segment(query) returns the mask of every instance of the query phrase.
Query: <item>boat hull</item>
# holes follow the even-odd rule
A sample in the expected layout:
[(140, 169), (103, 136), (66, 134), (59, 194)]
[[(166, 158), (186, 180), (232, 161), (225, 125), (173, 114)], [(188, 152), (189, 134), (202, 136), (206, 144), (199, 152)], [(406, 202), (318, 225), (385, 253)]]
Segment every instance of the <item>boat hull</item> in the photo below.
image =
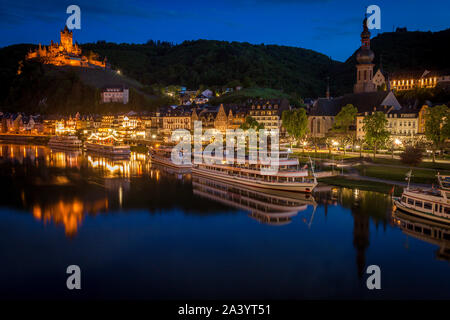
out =
[(131, 152), (129, 147), (118, 146), (108, 145), (97, 144), (89, 143), (85, 143), (85, 147), (87, 151), (92, 152), (98, 154), (100, 154), (112, 156), (129, 156)]
[(181, 169), (191, 169), (192, 167), (192, 165), (191, 164), (179, 165), (175, 164), (170, 160), (165, 158), (161, 158), (153, 155), (151, 155), (151, 160), (152, 162), (167, 166), (174, 168)]
[(48, 145), (49, 147), (54, 149), (65, 150), (77, 150), (81, 148), (83, 144), (82, 144), (81, 140), (74, 138), (54, 137), (53, 137), (49, 140)]
[(394, 200), (395, 210), (399, 210), (406, 213), (433, 221), (436, 221), (450, 225), (450, 219), (449, 219), (442, 217), (437, 216), (429, 213), (424, 212), (411, 208), (408, 207), (404, 205), (398, 200)]
[(192, 173), (194, 173), (206, 177), (233, 183), (238, 183), (245, 186), (250, 187), (261, 189), (275, 190), (296, 192), (311, 193), (316, 186), (318, 184), (314, 182), (308, 183), (269, 183), (262, 181), (254, 181), (237, 177), (232, 177), (215, 172), (214, 173), (204, 170), (196, 168), (192, 168)]

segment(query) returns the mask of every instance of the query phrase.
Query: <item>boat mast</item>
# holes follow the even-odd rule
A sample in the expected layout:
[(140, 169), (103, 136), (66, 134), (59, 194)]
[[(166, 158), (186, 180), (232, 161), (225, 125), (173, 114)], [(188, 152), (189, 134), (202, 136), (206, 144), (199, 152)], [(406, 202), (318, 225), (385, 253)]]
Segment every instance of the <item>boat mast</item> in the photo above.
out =
[(411, 177), (412, 175), (412, 169), (407, 173), (406, 177), (407, 176), (408, 183), (407, 186), (407, 190), (409, 190)]
[(311, 157), (309, 155), (310, 166), (311, 164), (311, 169), (314, 179), (314, 183), (317, 183), (316, 175), (314, 169), (314, 165), (313, 165)]

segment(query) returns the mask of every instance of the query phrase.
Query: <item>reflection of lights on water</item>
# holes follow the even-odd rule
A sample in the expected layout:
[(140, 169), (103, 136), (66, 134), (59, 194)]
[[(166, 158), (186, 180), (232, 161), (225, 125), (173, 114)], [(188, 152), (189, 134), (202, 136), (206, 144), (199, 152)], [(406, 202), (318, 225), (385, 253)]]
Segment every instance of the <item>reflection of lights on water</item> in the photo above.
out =
[(66, 200), (61, 199), (57, 202), (41, 204), (39, 203), (34, 203), (32, 210), (33, 217), (37, 220), (42, 221), (44, 225), (51, 222), (55, 224), (64, 226), (66, 236), (70, 237), (75, 236), (82, 222), (83, 218), (86, 213), (92, 214), (96, 214), (100, 212), (108, 210), (108, 202), (107, 198), (102, 198), (92, 202), (84, 202), (77, 198)]
[(118, 191), (119, 199), (119, 203), (120, 207), (122, 207), (123, 195), (123, 191), (122, 186), (120, 186)]
[(355, 199), (358, 199), (359, 195), (359, 189), (354, 189), (354, 195)]

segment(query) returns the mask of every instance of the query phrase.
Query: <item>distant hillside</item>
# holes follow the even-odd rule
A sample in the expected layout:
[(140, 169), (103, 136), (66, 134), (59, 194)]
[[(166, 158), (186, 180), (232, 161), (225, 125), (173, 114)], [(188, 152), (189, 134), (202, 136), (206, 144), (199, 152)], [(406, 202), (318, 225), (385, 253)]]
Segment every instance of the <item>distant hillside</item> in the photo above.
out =
[[(0, 107), (0, 111), (20, 111), (45, 114), (73, 114), (78, 111), (85, 113), (103, 113), (136, 110), (152, 110), (159, 106), (170, 103), (169, 98), (159, 97), (145, 93), (142, 85), (137, 82), (118, 75), (111, 70), (89, 69), (74, 67), (57, 67), (49, 65), (44, 65), (35, 61), (28, 61), (23, 63), (22, 71), (20, 75), (15, 74), (11, 79), (7, 71), (2, 79), (8, 89), (3, 92), (3, 98)], [(104, 104), (100, 103), (100, 88), (110, 85), (124, 85), (130, 88), (130, 100), (128, 104), (112, 103)]]
[[(170, 85), (181, 85), (193, 90), (202, 87), (216, 88), (242, 86), (248, 90), (217, 99), (216, 102), (227, 102), (240, 101), (250, 96), (259, 96), (288, 97), (293, 101), (302, 101), (299, 98), (324, 96), (326, 87), (326, 78), (330, 75), (331, 94), (335, 96), (352, 92), (355, 79), (355, 57), (354, 53), (345, 63), (333, 61), (323, 54), (301, 48), (272, 45), (254, 45), (246, 43), (206, 40), (195, 40), (175, 45), (165, 42), (150, 41), (145, 44), (123, 44), (107, 43), (103, 41), (81, 45), (84, 53), (91, 51), (107, 57), (114, 70), (120, 70), (121, 76), (112, 70), (105, 71), (70, 68), (57, 69), (46, 66), (37, 67), (30, 63), (20, 77), (16, 75), (19, 62), (33, 45), (22, 44), (0, 48), (0, 107), (18, 110), (22, 109), (46, 112), (81, 110), (107, 110), (106, 106), (98, 104), (98, 89), (105, 85), (115, 84), (115, 81), (124, 81), (132, 90), (132, 103), (127, 107), (135, 109), (150, 109), (167, 102), (166, 98), (154, 98), (160, 95), (161, 88)], [(371, 46), (375, 54), (375, 72), (379, 66), (381, 53), (383, 56), (383, 69), (389, 72), (428, 69), (450, 69), (450, 60), (447, 55), (450, 50), (450, 29), (438, 32), (395, 32), (383, 33), (372, 39)]]
[[(409, 32), (391, 32), (383, 33), (375, 37), (371, 41), (371, 48), (375, 54), (375, 64), (374, 73), (379, 67), (381, 54), (384, 71), (388, 72), (420, 70), (426, 69), (431, 70), (444, 70), (450, 68), (450, 60), (449, 56), (450, 48), (450, 29), (437, 32), (423, 32), (419, 31)], [(343, 64), (335, 64), (330, 81), (331, 87), (332, 95), (339, 95), (345, 93), (351, 92), (356, 78), (356, 62), (355, 53)]]
[(225, 104), (231, 104), (235, 103), (237, 104), (246, 103), (250, 100), (259, 99), (267, 100), (274, 99), (288, 99), (292, 105), (296, 105), (300, 106), (303, 101), (295, 100), (293, 96), (284, 93), (278, 90), (267, 88), (246, 88), (241, 90), (232, 92), (232, 93), (225, 94), (217, 98), (213, 98), (210, 102), (214, 105)]
[(340, 63), (331, 61), (327, 56), (310, 50), (300, 48), (274, 45), (254, 45), (246, 43), (206, 40), (186, 41), (178, 45), (174, 45), (164, 42), (156, 42), (150, 41), (146, 44), (119, 44), (100, 42), (82, 45), (83, 50), (91, 50), (107, 57), (109, 62), (124, 73), (146, 85), (160, 84), (164, 86), (169, 85), (180, 85), (195, 89), (201, 86), (214, 87), (230, 86), (238, 83), (245, 87), (261, 87), (277, 89), (289, 94), (295, 94), (305, 97), (317, 96), (325, 91), (326, 84), (324, 80), (332, 65)]

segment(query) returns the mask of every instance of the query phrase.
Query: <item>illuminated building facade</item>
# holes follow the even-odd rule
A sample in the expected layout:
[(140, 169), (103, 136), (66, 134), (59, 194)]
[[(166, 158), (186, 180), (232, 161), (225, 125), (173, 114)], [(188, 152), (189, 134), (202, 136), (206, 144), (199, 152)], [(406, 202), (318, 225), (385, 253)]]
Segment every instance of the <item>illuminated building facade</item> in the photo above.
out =
[(66, 27), (60, 33), (60, 43), (54, 43), (53, 40), (49, 46), (40, 46), (34, 51), (30, 51), (26, 56), (26, 60), (37, 59), (43, 63), (59, 66), (95, 67), (102, 68), (106, 68), (106, 58), (102, 61), (98, 60), (98, 56), (96, 54), (92, 54), (88, 57), (82, 55), (81, 49), (78, 45), (73, 43), (73, 32)]
[(101, 93), (101, 102), (104, 103), (120, 103), (127, 104), (129, 101), (129, 89), (125, 87), (121, 86), (117, 87), (108, 87), (103, 89)]
[(407, 72), (398, 72), (393, 74), (390, 78), (390, 84), (391, 88), (398, 91), (411, 90), (418, 88), (422, 88), (427, 89), (435, 88), (439, 83), (450, 83), (450, 72), (440, 71), (435, 71), (423, 70), (425, 71)]

